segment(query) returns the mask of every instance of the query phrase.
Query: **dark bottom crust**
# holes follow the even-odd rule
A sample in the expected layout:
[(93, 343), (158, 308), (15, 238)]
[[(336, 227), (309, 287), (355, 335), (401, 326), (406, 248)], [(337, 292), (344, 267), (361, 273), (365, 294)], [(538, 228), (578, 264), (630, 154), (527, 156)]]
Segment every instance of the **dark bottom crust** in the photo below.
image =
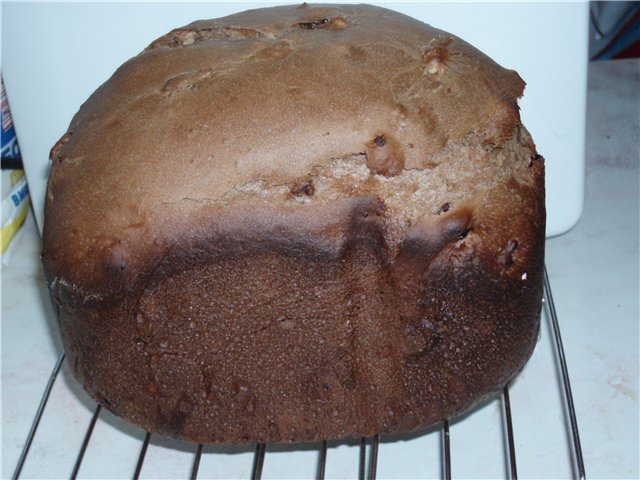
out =
[(299, 252), (273, 251), (224, 255), (213, 249), (202, 249), (190, 257), (168, 257), (135, 293), (100, 299), (58, 298), (63, 339), (72, 370), (88, 392), (107, 409), (150, 431), (200, 443), (297, 442), (417, 430), (462, 413), (487, 396), (498, 392), (522, 367), (534, 348), (539, 326), (542, 253), (530, 262), (527, 281), (519, 283), (492, 267), (463, 242), (449, 246), (421, 266), (416, 256), (388, 263), (378, 254), (379, 246), (362, 236), (336, 259), (302, 256)]

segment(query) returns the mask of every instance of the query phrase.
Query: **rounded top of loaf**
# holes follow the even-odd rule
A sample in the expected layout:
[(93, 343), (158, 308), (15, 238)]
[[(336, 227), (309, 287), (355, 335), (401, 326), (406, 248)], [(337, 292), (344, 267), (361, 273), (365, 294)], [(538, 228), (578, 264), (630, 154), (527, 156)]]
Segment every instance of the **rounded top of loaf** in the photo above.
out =
[[(51, 151), (52, 167), (46, 202), (44, 261), (50, 282), (103, 283), (106, 274), (119, 278), (143, 260), (141, 244), (161, 250), (203, 234), (198, 225), (234, 200), (252, 198), (252, 190), (284, 185), (295, 199), (313, 194), (313, 185), (307, 182), (310, 173), (336, 159), (364, 156), (369, 176), (388, 180), (412, 171), (433, 168), (443, 150), (472, 136), (485, 148), (502, 148), (520, 122), (516, 100), (523, 93), (524, 83), (515, 72), (504, 69), (461, 39), (391, 10), (365, 5), (301, 5), (252, 10), (218, 19), (199, 21), (165, 34), (119, 68), (80, 108), (66, 133)], [(336, 205), (298, 223), (308, 230), (338, 214), (341, 207)], [(253, 211), (256, 221), (278, 231), (283, 230), (277, 215), (266, 218)], [(226, 217), (231, 229), (238, 218)], [(366, 180), (358, 194), (367, 195)]]

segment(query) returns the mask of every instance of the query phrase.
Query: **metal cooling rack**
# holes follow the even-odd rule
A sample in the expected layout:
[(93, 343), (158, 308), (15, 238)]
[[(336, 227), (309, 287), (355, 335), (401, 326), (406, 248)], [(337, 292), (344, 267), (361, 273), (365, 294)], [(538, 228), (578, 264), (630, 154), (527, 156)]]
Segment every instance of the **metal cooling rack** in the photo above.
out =
[[(545, 266), (544, 277), (544, 306), (553, 336), (556, 360), (561, 373), (562, 382), (561, 386), (565, 412), (568, 418), (566, 426), (571, 456), (573, 478), (586, 479), (585, 469), (568, 369), (557, 316), (547, 272)], [(13, 475), (13, 479), (19, 478), (45, 410), (52, 388), (66, 356), (62, 353), (56, 363), (46, 386)], [(378, 453), (380, 438), (378, 434), (371, 437), (362, 437), (359, 448), (359, 468), (358, 479), (363, 480), (374, 480), (377, 476)], [(518, 479), (517, 459), (509, 393), (509, 386), (505, 386), (502, 397), (502, 414), (506, 430), (508, 476), (514, 480)], [(452, 467), (451, 438), (448, 420), (444, 421), (441, 430), (441, 475), (443, 479), (449, 480), (453, 478)], [(82, 464), (85, 452), (91, 440), (95, 425), (101, 411), (101, 405), (96, 405), (69, 478), (75, 479)], [(261, 479), (265, 457), (267, 452), (267, 444), (258, 443), (255, 449), (251, 478), (253, 480)], [(325, 479), (328, 446), (326, 440), (321, 442), (316, 469), (316, 479)], [(139, 479), (151, 437), (151, 433), (147, 432), (142, 443), (135, 469), (132, 473), (132, 478)], [(203, 445), (194, 446), (195, 452), (190, 478), (197, 479), (202, 455)]]

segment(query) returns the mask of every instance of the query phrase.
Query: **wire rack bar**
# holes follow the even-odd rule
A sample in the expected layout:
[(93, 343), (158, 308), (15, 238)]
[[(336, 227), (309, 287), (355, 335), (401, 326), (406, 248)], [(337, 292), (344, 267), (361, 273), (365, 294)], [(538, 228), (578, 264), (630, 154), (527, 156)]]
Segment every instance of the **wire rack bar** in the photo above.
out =
[(364, 480), (366, 472), (366, 444), (367, 442), (366, 437), (361, 437), (361, 440), (359, 452), (359, 474), (358, 476), (359, 480)]
[(202, 444), (198, 444), (195, 454), (194, 462), (191, 475), (191, 480), (196, 480), (198, 475), (198, 471), (202, 453), (203, 446)]
[(13, 480), (17, 480), (19, 477), (25, 462), (45, 408), (55, 381), (65, 357), (65, 353), (63, 351), (60, 355), (47, 382), (45, 389), (28, 434), (25, 444), (23, 448), (13, 475)]
[(325, 476), (326, 463), (327, 453), (327, 441), (323, 440), (321, 444), (317, 474), (317, 480), (324, 480)]
[(375, 480), (377, 473), (377, 464), (379, 444), (379, 435), (377, 434), (372, 437), (372, 442), (370, 456), (369, 468), (369, 472), (368, 479), (371, 480)]
[(545, 264), (544, 273), (544, 288), (546, 301), (545, 303), (549, 320), (551, 323), (554, 334), (556, 349), (559, 363), (561, 368), (565, 401), (567, 406), (570, 422), (571, 436), (573, 440), (573, 447), (575, 466), (577, 469), (578, 475), (581, 480), (586, 479), (585, 467), (580, 440), (577, 420), (569, 376), (567, 364), (556, 311), (546, 266)]
[(511, 480), (517, 480), (518, 476), (517, 471), (514, 432), (511, 411), (509, 392), (509, 387), (507, 384), (503, 391), (503, 397), (505, 413), (507, 432), (508, 445), (509, 461)]
[(254, 459), (254, 463), (252, 475), (252, 480), (259, 480), (261, 479), (263, 467), (266, 448), (266, 443), (258, 443), (256, 447), (256, 451)]
[(445, 420), (443, 423), (442, 437), (443, 439), (443, 455), (442, 468), (443, 478), (446, 480), (451, 480), (451, 459), (450, 442), (450, 438), (449, 421)]
[(134, 480), (138, 480), (139, 479), (142, 468), (151, 436), (151, 433), (147, 431), (142, 445), (138, 459), (133, 477)]
[(87, 447), (94, 429), (97, 420), (101, 410), (101, 406), (102, 405), (98, 404), (95, 409), (92, 417), (88, 427), (75, 463), (72, 473), (70, 477), (72, 480), (76, 480)]

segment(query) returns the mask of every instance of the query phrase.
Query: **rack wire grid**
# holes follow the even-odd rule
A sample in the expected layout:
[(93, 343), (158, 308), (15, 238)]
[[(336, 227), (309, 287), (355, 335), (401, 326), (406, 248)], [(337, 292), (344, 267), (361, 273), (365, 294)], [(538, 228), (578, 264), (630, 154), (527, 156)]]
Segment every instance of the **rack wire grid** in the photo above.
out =
[[(568, 369), (557, 315), (546, 268), (544, 274), (544, 311), (552, 339), (554, 360), (561, 380), (558, 385), (563, 402), (563, 417), (567, 443), (569, 470), (574, 478), (585, 479), (586, 475)], [(504, 388), (501, 400), (501, 415), (499, 420), (502, 424), (505, 473), (507, 477), (516, 480), (518, 476), (518, 458), (516, 450), (516, 434), (512, 417), (512, 407), (509, 392), (509, 384)], [(20, 478), (42, 419), (55, 382), (63, 365), (65, 356), (63, 352), (56, 362), (41, 399), (13, 475), (14, 480)], [(375, 435), (367, 438), (362, 436), (355, 449), (358, 453), (354, 461), (357, 466), (357, 478), (372, 480), (379, 477), (378, 462), (379, 458), (380, 435)], [(444, 421), (442, 425), (433, 430), (439, 430), (439, 471), (440, 477), (447, 480), (455, 478), (452, 463), (451, 433), (449, 421)], [(96, 441), (94, 434), (95, 427), (102, 410), (101, 406), (96, 404), (79, 449), (75, 457), (75, 462), (69, 472), (69, 476), (72, 480), (78, 477), (88, 447), (91, 441)], [(309, 478), (324, 479), (332, 456), (329, 445), (326, 440), (310, 448), (317, 450), (317, 460), (308, 464)], [(262, 479), (265, 461), (270, 446), (259, 442), (255, 447), (251, 468), (248, 465), (246, 470), (252, 480)], [(190, 471), (190, 479), (204, 478), (207, 473), (200, 467), (203, 456), (203, 445), (183, 444), (183, 448), (192, 449), (193, 455)], [(141, 477), (152, 435), (147, 431), (139, 447), (139, 453), (131, 477), (137, 479)], [(527, 432), (518, 431), (518, 435), (526, 436)], [(428, 435), (438, 435), (438, 431), (431, 431)], [(47, 472), (40, 472), (44, 477), (48, 477)], [(416, 472), (415, 477), (421, 476), (420, 472)]]

